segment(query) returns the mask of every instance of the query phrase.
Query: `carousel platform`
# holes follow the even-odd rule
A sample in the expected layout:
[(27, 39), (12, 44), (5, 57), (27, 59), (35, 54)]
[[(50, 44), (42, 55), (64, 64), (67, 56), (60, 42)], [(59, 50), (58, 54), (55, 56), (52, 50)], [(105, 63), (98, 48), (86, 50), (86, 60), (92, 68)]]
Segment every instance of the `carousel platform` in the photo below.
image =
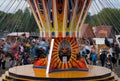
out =
[(89, 69), (89, 71), (85, 72), (87, 71), (65, 71), (57, 72), (49, 73), (47, 76), (46, 71), (46, 69), (42, 68), (43, 69), (37, 68), (33, 68), (33, 65), (26, 65), (22, 66), (19, 66), (11, 68), (2, 75), (2, 81), (27, 81), (25, 80), (30, 81), (118, 81), (118, 78), (116, 74), (109, 69), (103, 67), (97, 66), (88, 65)]

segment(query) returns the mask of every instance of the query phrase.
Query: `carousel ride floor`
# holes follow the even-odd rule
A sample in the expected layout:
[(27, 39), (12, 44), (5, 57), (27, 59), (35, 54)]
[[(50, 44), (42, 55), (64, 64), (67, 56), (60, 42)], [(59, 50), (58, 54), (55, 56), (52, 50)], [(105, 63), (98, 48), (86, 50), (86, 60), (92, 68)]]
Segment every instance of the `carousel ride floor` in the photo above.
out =
[(109, 69), (104, 67), (89, 65), (88, 64), (89, 70), (87, 71), (66, 71), (54, 72), (47, 74), (46, 73), (46, 69), (34, 68), (33, 69), (33, 65), (25, 65), (21, 66), (18, 66), (11, 68), (7, 71), (6, 71), (4, 75), (2, 75), (2, 78), (5, 80), (9, 81), (13, 80), (14, 81), (14, 80), (21, 81), (25, 80), (32, 81), (117, 81), (118, 79), (117, 75), (113, 74), (115, 73), (113, 72)]

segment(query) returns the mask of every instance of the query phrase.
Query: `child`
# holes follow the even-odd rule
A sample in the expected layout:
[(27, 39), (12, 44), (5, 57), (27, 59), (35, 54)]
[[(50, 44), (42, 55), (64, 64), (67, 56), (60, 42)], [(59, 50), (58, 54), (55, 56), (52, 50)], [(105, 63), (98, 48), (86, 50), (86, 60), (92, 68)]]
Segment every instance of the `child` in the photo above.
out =
[(97, 55), (94, 51), (91, 56), (91, 59), (93, 63), (93, 65), (96, 65), (97, 59)]

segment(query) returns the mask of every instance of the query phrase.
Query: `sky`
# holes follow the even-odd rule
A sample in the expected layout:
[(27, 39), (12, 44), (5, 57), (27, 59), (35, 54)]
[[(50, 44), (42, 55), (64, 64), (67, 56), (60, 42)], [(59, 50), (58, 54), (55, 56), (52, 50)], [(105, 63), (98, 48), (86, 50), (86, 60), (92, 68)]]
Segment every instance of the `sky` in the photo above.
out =
[(27, 7), (29, 7), (28, 3), (25, 2), (25, 0), (0, 0), (0, 10), (6, 12), (11, 13), (15, 13), (17, 10), (22, 9), (23, 10)]
[[(0, 0), (0, 10), (6, 12), (11, 13), (15, 13), (18, 9), (22, 9), (23, 10), (27, 7), (29, 7), (28, 3), (25, 2), (25, 0)], [(89, 10), (89, 11), (92, 15), (95, 14), (96, 14), (105, 7), (113, 7), (114, 6), (116, 8), (120, 8), (120, 0), (93, 0), (93, 2)], [(101, 6), (100, 1), (102, 2), (103, 6)]]
[[(92, 15), (96, 14), (102, 10), (104, 8), (109, 8), (107, 7), (111, 8), (115, 8), (120, 9), (120, 0), (93, 0), (93, 1), (89, 10), (89, 11), (91, 14)], [(102, 3), (103, 4), (100, 3), (101, 1)]]

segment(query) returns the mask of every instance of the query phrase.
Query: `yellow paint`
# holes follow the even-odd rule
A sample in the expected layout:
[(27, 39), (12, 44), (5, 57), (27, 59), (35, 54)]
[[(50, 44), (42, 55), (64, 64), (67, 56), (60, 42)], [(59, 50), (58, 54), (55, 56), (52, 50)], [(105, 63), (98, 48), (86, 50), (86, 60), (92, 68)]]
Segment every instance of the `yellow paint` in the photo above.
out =
[[(49, 10), (52, 12), (53, 21), (53, 25), (54, 25), (52, 28), (52, 24), (50, 18), (50, 13), (48, 11), (49, 7), (48, 9), (48, 4), (50, 3), (47, 3), (47, 0), (41, 0), (42, 4), (41, 2), (42, 5), (41, 5), (43, 9), (44, 12), (42, 13), (39, 7), (38, 0), (33, 0), (34, 3), (33, 3), (36, 7), (36, 12), (32, 7), (34, 6), (31, 6), (32, 10), (38, 25), (41, 32), (42, 31), (43, 33), (47, 33), (45, 32), (49, 33), (49, 37), (50, 37), (52, 32), (56, 33), (55, 34), (55, 37), (60, 37), (57, 35), (62, 35), (64, 37), (66, 36), (66, 32), (69, 32), (69, 37), (70, 37), (74, 36), (73, 33), (74, 31), (75, 33), (75, 37), (76, 36), (76, 32), (79, 32), (79, 27), (80, 29), (83, 24), (86, 17), (86, 15), (91, 4), (92, 0), (89, 0), (90, 1), (86, 6), (86, 3), (88, 0), (74, 0), (72, 8), (72, 10), (70, 10), (69, 5), (69, 1), (71, 0), (61, 0), (64, 1), (60, 3), (60, 2), (58, 3), (57, 1), (59, 0), (52, 0), (52, 5), (51, 3), (52, 9), (53, 10)], [(71, 11), (72, 12), (70, 18), (69, 25), (67, 28), (68, 20), (68, 15), (69, 11)], [(62, 11), (63, 12), (59, 13), (58, 10), (61, 11), (58, 9), (62, 9)], [(29, 0), (29, 4), (31, 5), (30, 0)], [(37, 11), (38, 15), (37, 17), (36, 13)], [(60, 33), (62, 34), (59, 34)]]
[(80, 28), (76, 30), (79, 32), (78, 30), (82, 30), (81, 29), (84, 23), (84, 21), (87, 15), (88, 9), (89, 9), (92, 2), (92, 0), (88, 0), (90, 1), (88, 5), (86, 6), (88, 6), (83, 17), (83, 18), (79, 27)]
[(57, 11), (56, 7), (57, 9), (56, 4), (56, 0), (54, 0), (52, 1), (53, 5), (53, 13), (54, 11), (53, 15), (53, 19), (55, 31), (54, 30), (55, 34), (55, 37), (59, 36), (58, 35), (58, 24), (57, 15)]

